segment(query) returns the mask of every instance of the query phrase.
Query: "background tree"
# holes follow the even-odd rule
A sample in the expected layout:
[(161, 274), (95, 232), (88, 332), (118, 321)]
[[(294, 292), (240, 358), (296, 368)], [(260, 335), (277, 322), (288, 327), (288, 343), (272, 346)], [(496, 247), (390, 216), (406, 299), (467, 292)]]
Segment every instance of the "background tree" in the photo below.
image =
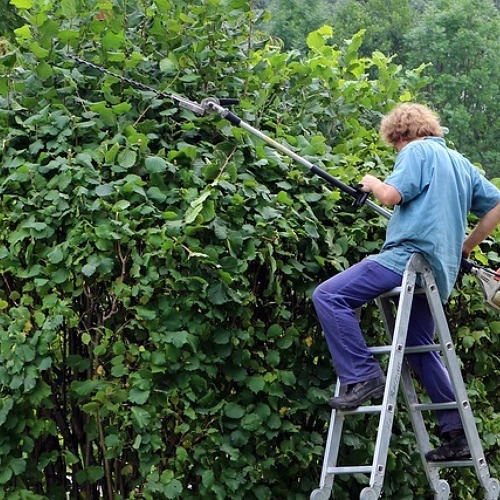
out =
[(428, 61), (433, 64), (427, 69), (432, 78), (432, 83), (426, 90), (425, 94), (427, 98), (439, 112), (445, 125), (450, 129), (450, 138), (462, 152), (472, 159), (481, 163), (490, 176), (498, 176), (500, 172), (500, 151), (497, 138), (500, 132), (500, 104), (497, 97), (500, 91), (500, 42), (498, 36), (500, 29), (500, 16), (491, 0), (462, 0), (454, 1), (442, 0), (428, 7), (414, 28), (406, 36), (407, 46), (406, 59), (410, 65)]
[(269, 12), (270, 16), (265, 23), (260, 24), (266, 31), (282, 40), (285, 49), (297, 49), (307, 53), (307, 46), (305, 41), (309, 33), (328, 23), (328, 20), (332, 18), (331, 12), (333, 7), (331, 3), (327, 0), (319, 0), (309, 3), (305, 6), (300, 0), (272, 0), (267, 2), (266, 8)]
[(396, 61), (400, 62), (404, 52), (403, 45), (404, 37), (415, 21), (414, 13), (409, 0), (369, 0), (365, 1), (341, 0), (336, 2), (331, 11), (331, 20), (325, 21), (334, 27), (334, 37), (338, 44), (343, 40), (348, 39), (355, 33), (361, 30), (365, 31), (364, 41), (361, 50), (362, 54), (368, 56), (377, 50), (389, 55), (397, 55)]
[(272, 13), (271, 22), (263, 25), (267, 31), (283, 38), (286, 47), (291, 47), (293, 39), (298, 37), (301, 31), (317, 24), (329, 24), (334, 27), (334, 43), (341, 43), (360, 30), (365, 31), (361, 54), (368, 56), (377, 50), (392, 56), (404, 67), (414, 67), (429, 63), (427, 74), (432, 76), (432, 83), (422, 97), (442, 115), (450, 130), (449, 139), (474, 162), (480, 163), (490, 177), (499, 175), (500, 146), (496, 140), (498, 133), (498, 106), (497, 98), (500, 67), (499, 14), (497, 7), (491, 0), (469, 0), (429, 2), (425, 0), (406, 0), (402, 2), (377, 0), (339, 0), (330, 2), (327, 9), (320, 3), (312, 2), (309, 12), (316, 12), (319, 5), (323, 16), (319, 19), (304, 20), (304, 15), (292, 15), (290, 22), (275, 14), (281, 12), (291, 12), (293, 8), (284, 6), (283, 0), (270, 0), (269, 7)]

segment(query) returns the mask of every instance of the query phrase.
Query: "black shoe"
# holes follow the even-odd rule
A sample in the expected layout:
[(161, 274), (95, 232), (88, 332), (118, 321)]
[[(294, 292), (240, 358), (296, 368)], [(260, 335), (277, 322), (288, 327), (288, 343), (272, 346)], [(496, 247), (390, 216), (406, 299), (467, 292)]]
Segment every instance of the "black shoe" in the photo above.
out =
[(443, 433), (442, 436), (442, 444), (437, 448), (428, 452), (426, 455), (426, 459), (431, 462), (449, 461), (466, 459), (470, 458), (470, 449), (463, 429), (459, 429)]
[(343, 411), (355, 409), (363, 403), (370, 399), (383, 396), (385, 387), (386, 380), (384, 375), (379, 375), (381, 376), (354, 384), (350, 384), (345, 394), (338, 397), (332, 397), (328, 402), (329, 406), (334, 409)]

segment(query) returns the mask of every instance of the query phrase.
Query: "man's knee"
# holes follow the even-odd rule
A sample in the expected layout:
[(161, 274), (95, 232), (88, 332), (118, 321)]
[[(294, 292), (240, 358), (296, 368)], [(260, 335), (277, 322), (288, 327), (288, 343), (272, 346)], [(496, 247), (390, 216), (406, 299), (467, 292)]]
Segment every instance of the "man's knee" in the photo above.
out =
[(320, 285), (313, 291), (312, 296), (312, 301), (314, 305), (316, 305), (321, 302), (322, 302), (324, 294), (323, 290), (322, 289), (322, 285)]
[(331, 308), (341, 307), (345, 307), (345, 298), (339, 293), (335, 290), (329, 289), (321, 283), (314, 291), (312, 295), (312, 301), (316, 308), (319, 305), (325, 305)]

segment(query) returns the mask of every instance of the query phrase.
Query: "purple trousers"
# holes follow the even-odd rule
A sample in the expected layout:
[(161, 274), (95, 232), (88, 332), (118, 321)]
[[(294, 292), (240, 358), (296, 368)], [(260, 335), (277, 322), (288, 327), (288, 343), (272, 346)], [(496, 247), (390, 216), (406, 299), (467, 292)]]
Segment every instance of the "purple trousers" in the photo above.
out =
[[(341, 384), (351, 384), (364, 381), (379, 376), (382, 372), (379, 363), (369, 351), (360, 328), (356, 315), (356, 309), (387, 291), (402, 284), (402, 276), (385, 268), (373, 260), (366, 259), (320, 284), (314, 292), (312, 298), (319, 321), (323, 329), (334, 367)], [(438, 352), (405, 355), (413, 371), (428, 393), (432, 403), (438, 403), (455, 401), (455, 396), (447, 370)], [(426, 345), (433, 343), (435, 334), (434, 323), (425, 295), (414, 295), (408, 330), (406, 346)], [(458, 410), (441, 410), (436, 412), (442, 432), (463, 428)]]

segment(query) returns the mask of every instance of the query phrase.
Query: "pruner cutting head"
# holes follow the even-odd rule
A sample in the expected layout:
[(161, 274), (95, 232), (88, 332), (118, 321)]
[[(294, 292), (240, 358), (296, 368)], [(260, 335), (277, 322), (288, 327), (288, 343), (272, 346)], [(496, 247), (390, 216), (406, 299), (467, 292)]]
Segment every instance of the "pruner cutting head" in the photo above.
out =
[(219, 99), (215, 97), (209, 97), (202, 100), (201, 105), (207, 113), (217, 113), (224, 117), (227, 114), (228, 110), (222, 106)]
[(170, 95), (169, 97), (180, 107), (187, 109), (199, 115), (206, 115), (206, 109), (198, 103), (176, 95)]

